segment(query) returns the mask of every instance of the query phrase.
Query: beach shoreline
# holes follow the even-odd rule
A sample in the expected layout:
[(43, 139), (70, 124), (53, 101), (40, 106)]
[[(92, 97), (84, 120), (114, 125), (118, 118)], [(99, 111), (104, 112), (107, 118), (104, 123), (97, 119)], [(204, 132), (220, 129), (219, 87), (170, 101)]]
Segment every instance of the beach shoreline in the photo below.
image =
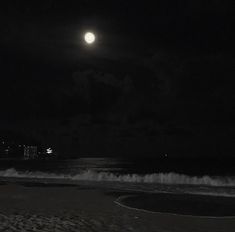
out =
[(101, 231), (132, 231), (143, 232), (180, 231), (184, 232), (192, 231), (199, 232), (204, 231), (223, 232), (234, 231), (235, 227), (235, 218), (209, 218), (191, 217), (162, 213), (152, 213), (130, 209), (121, 206), (115, 203), (119, 197), (126, 195), (132, 194), (132, 192), (119, 192), (112, 189), (100, 189), (96, 187), (79, 185), (65, 185), (47, 184), (47, 188), (43, 185), (22, 185), (22, 183), (5, 183), (0, 186), (0, 231), (8, 230), (6, 231)]

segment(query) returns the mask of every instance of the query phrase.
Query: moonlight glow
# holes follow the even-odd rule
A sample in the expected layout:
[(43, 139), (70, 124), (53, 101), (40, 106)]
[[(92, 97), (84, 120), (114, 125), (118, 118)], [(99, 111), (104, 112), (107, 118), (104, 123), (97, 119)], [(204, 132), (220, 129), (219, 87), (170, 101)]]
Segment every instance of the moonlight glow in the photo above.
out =
[(94, 43), (96, 38), (95, 39), (95, 34), (91, 32), (86, 32), (88, 33), (85, 33), (84, 37), (85, 41), (87, 44), (91, 44)]

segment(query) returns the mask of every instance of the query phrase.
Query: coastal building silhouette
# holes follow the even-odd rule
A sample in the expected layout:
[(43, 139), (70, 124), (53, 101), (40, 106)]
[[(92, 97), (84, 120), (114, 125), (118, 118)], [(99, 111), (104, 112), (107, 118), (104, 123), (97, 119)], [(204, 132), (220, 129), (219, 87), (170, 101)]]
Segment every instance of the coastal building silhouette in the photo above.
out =
[(38, 154), (37, 153), (37, 146), (25, 146), (24, 149), (24, 159), (33, 159), (37, 158)]

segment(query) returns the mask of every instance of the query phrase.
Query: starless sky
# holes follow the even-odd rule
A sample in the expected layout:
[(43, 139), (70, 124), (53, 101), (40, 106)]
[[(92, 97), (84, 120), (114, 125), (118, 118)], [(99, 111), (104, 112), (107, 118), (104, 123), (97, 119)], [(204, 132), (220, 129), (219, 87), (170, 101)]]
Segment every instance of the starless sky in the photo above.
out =
[[(109, 127), (112, 120), (119, 123), (123, 122), (140, 125), (144, 119), (165, 128), (165, 123), (170, 123), (177, 127), (184, 121), (186, 129), (193, 130), (191, 125), (200, 124), (203, 130), (209, 125), (223, 128), (221, 133), (227, 130), (227, 123), (232, 124), (234, 95), (232, 87), (234, 74), (234, 9), (232, 1), (221, 1), (185, 0), (181, 1), (165, 0), (154, 1), (154, 4), (146, 1), (96, 1), (88, 0), (78, 1), (40, 0), (28, 1), (24, 0), (20, 1), (9, 0), (1, 3), (0, 13), (1, 51), (0, 61), (1, 67), (0, 74), (1, 82), (0, 93), (2, 109), (1, 119), (15, 122), (19, 120), (46, 120), (78, 118), (82, 115), (88, 115), (92, 117), (94, 126), (97, 122), (104, 121)], [(86, 46), (83, 40), (83, 35), (87, 30), (95, 33), (98, 41), (90, 47)]]
[(99, 49), (104, 51), (106, 55), (118, 52), (130, 52), (131, 54), (139, 51), (140, 55), (153, 53), (161, 48), (173, 50), (204, 50), (209, 52), (230, 51), (232, 43), (233, 9), (230, 3), (218, 0), (209, 2), (190, 0), (192, 1), (174, 1), (170, 0), (162, 1), (158, 1), (153, 4), (149, 3), (129, 1), (60, 1), (56, 0), (28, 1), (8, 1), (2, 4), (1, 11), (2, 20), (1, 25), (2, 42), (5, 42), (7, 47), (13, 50), (20, 49), (36, 54), (41, 52), (45, 56), (55, 57), (63, 52), (67, 51), (69, 57), (74, 56), (69, 53), (70, 49), (77, 53), (81, 53), (83, 46), (81, 39), (81, 34), (87, 30), (93, 30), (98, 34), (100, 44)]

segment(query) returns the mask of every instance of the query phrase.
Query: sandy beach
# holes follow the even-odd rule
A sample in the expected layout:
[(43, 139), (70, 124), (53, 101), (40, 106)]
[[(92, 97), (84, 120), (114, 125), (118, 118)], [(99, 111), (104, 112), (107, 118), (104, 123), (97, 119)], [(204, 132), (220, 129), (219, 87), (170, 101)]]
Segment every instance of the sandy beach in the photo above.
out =
[(184, 232), (188, 231), (195, 232), (231, 232), (235, 231), (235, 218), (215, 218), (183, 216), (166, 213), (155, 213), (140, 211), (123, 207), (115, 202), (123, 193), (85, 186), (63, 185), (25, 185), (13, 183), (5, 183), (0, 186), (0, 231), (64, 231), (117, 231), (158, 232), (176, 232), (180, 231)]

